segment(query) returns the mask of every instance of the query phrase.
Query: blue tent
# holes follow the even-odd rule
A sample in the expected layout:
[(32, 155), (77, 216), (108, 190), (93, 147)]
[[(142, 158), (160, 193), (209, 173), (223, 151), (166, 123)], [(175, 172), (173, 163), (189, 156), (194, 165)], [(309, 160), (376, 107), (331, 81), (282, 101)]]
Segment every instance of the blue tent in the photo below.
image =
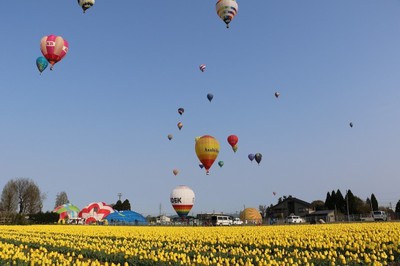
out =
[(108, 222), (110, 225), (115, 224), (121, 224), (140, 225), (146, 225), (148, 224), (146, 219), (140, 214), (133, 211), (114, 211), (116, 212), (110, 214), (105, 218)]

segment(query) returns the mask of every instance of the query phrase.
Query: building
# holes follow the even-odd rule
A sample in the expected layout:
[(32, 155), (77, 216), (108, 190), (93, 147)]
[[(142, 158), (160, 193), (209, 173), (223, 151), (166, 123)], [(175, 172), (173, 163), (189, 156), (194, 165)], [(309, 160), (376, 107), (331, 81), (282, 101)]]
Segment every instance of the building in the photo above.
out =
[(322, 220), (325, 222), (335, 222), (335, 211), (333, 210), (323, 210), (319, 211), (316, 211), (305, 215), (306, 222), (315, 223), (321, 222), (319, 221)]
[(304, 217), (313, 211), (310, 203), (304, 201), (291, 196), (289, 196), (281, 201), (281, 202), (270, 208), (270, 214), (269, 212), (270, 217), (274, 218), (283, 219), (292, 214), (293, 215)]

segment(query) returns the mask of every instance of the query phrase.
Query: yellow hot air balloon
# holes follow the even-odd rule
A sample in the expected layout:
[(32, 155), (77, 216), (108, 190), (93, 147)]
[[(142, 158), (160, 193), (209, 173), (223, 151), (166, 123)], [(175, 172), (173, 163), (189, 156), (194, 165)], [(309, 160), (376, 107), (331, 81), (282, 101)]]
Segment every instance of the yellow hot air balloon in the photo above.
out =
[(213, 137), (209, 135), (204, 135), (197, 140), (195, 146), (195, 150), (198, 158), (203, 165), (206, 171), (206, 174), (209, 174), (209, 170), (216, 159), (219, 153), (220, 148), (218, 140)]

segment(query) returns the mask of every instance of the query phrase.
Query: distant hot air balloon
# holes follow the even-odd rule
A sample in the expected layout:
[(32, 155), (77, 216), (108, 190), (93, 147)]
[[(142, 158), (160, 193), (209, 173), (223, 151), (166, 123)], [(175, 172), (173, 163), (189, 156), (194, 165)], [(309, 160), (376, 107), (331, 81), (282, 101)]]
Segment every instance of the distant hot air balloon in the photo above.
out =
[(77, 0), (78, 4), (82, 7), (83, 11), (83, 13), (86, 13), (84, 12), (95, 4), (95, 0)]
[(353, 127), (353, 123), (351, 121), (349, 124), (350, 127)]
[(197, 142), (201, 137), (202, 136), (199, 136), (195, 137), (195, 142)]
[(209, 170), (216, 159), (218, 155), (220, 149), (219, 142), (213, 137), (208, 135), (204, 135), (196, 142), (195, 146), (195, 150), (198, 158), (203, 165), (206, 171), (206, 174), (209, 174)]
[(182, 122), (179, 122), (177, 125), (179, 129), (180, 130), (181, 130), (183, 126)]
[(48, 64), (48, 62), (46, 58), (42, 57), (38, 57), (36, 60), (36, 65), (38, 69), (40, 72), (40, 74), (47, 68)]
[(238, 149), (238, 145), (234, 145), (232, 148), (235, 153)]
[(179, 108), (178, 111), (178, 112), (181, 116), (184, 112), (184, 108)]
[(228, 142), (231, 146), (235, 153), (237, 149), (238, 137), (235, 135), (231, 135), (229, 136), (228, 136), (227, 140)]
[(192, 189), (187, 186), (181, 185), (173, 189), (170, 195), (170, 201), (174, 209), (179, 216), (179, 217), (184, 218), (186, 217), (192, 208), (194, 204), (195, 199), (195, 195)]
[(248, 157), (250, 161), (253, 161), (255, 157), (255, 155), (253, 154), (249, 154)]
[(178, 175), (179, 171), (178, 169), (175, 169), (174, 168), (173, 173), (175, 176)]
[(261, 162), (262, 158), (262, 154), (260, 153), (256, 153), (254, 157), (257, 163), (259, 164)]
[(207, 99), (211, 102), (214, 96), (212, 95), (214, 94), (208, 93), (207, 95)]
[(206, 65), (205, 64), (201, 64), (199, 67), (200, 71), (203, 72), (206, 70)]
[(202, 170), (204, 166), (202, 166), (204, 165), (200, 163), (199, 166)]
[(168, 136), (167, 136), (169, 140), (172, 140), (173, 139), (173, 135), (172, 134), (168, 134)]
[(234, 0), (218, 0), (218, 2), (216, 4), (216, 10), (219, 17), (226, 23), (226, 27), (229, 28), (229, 24), (233, 19), (236, 15), (238, 11), (238, 5), (236, 1)]
[(51, 65), (50, 70), (52, 70), (55, 64), (64, 58), (68, 51), (69, 46), (67, 41), (62, 38), (61, 36), (50, 35), (48, 36), (44, 36), (41, 40), (40, 48), (43, 55), (48, 61)]
[(219, 161), (218, 164), (221, 168), (224, 164), (224, 162), (223, 161)]
[(274, 197), (276, 194), (276, 192), (273, 192)]
[(280, 93), (279, 92), (275, 92), (275, 96), (277, 99), (280, 95)]

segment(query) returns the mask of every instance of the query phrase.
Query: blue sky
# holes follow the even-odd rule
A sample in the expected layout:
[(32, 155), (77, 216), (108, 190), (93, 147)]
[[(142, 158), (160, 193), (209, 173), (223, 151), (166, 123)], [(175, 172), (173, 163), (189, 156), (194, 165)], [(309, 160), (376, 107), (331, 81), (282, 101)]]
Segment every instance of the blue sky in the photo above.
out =
[[(178, 185), (189, 185), (197, 195), (192, 213), (219, 211), (235, 212), (247, 207), (276, 203), (278, 196), (291, 195), (307, 201), (324, 200), (327, 191), (351, 189), (354, 194), (364, 199), (374, 193), (381, 205), (395, 205), (399, 199), (400, 101), (400, 1), (347, 0), (325, 1), (267, 1), (263, 0), (239, 1), (239, 13), (228, 30), (215, 12), (215, 1), (117, 1), (100, 1), (84, 15), (75, 1), (38, 0), (34, 1), (1, 1), (0, 8), (2, 63), (0, 67), (0, 187), (14, 177), (31, 177), (47, 195), (43, 210), (52, 210), (57, 192), (66, 191), (72, 203), (82, 207), (93, 201), (116, 202), (118, 192), (130, 200), (134, 210), (144, 214), (158, 214), (160, 203), (164, 214), (175, 214), (169, 202), (170, 191)], [(40, 76), (34, 61), (41, 55), (39, 44), (41, 37), (51, 34), (61, 35), (69, 42), (70, 50), (51, 72), (47, 70)], [(215, 163), (208, 177), (199, 167), (194, 150), (194, 137), (209, 134), (219, 139), (221, 150), (218, 159), (226, 163), (221, 169)], [(239, 137), (238, 150), (235, 155), (225, 139), (233, 133)], [(263, 160), (259, 166), (247, 159), (248, 153), (263, 153)], [(207, 72), (201, 73), (197, 67), (203, 63), (207, 65)], [(171, 174), (174, 168), (181, 169), (178, 177)], [(180, 120), (185, 125), (180, 132), (176, 125)], [(214, 93), (211, 104), (206, 97), (207, 93)], [(181, 117), (176, 110), (180, 107), (186, 108)], [(275, 90), (282, 93), (278, 100), (274, 96)], [(168, 141), (167, 134), (174, 134), (174, 140)]]

